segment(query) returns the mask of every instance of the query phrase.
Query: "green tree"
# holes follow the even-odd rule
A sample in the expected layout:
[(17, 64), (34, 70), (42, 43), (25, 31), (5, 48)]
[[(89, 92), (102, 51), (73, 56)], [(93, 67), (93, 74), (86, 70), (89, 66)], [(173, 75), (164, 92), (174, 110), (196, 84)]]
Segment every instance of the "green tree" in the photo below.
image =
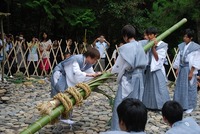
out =
[[(96, 21), (95, 15), (92, 11), (92, 10), (79, 5), (74, 5), (71, 1), (67, 1), (59, 0), (55, 2), (56, 1), (50, 0), (33, 0), (35, 1), (29, 0), (25, 5), (35, 11), (38, 11), (39, 9), (38, 15), (40, 16), (38, 17), (40, 23), (42, 19), (46, 21), (43, 23), (45, 23), (49, 22), (54, 28), (54, 33), (59, 33), (61, 28), (63, 31), (62, 30), (62, 34), (65, 29), (70, 30), (67, 32), (72, 32), (72, 29), (76, 34), (74, 35), (78, 36), (82, 36), (79, 34), (83, 34), (84, 33), (84, 29), (88, 29), (89, 32), (92, 32), (92, 29), (96, 28), (98, 23)], [(41, 24), (39, 23), (39, 25), (38, 27), (40, 28)], [(43, 18), (41, 17), (46, 15), (47, 16)], [(55, 30), (59, 29), (59, 32)], [(42, 24), (43, 25), (45, 26), (45, 24)], [(51, 27), (52, 29), (52, 26), (48, 26)], [(78, 4), (80, 3), (75, 3)]]
[(154, 0), (152, 7), (152, 10), (148, 10), (148, 16), (149, 20), (145, 23), (143, 23), (147, 26), (154, 25), (152, 26), (157, 26), (160, 30), (162, 32), (177, 22), (183, 18), (187, 18), (188, 20), (188, 22), (185, 28), (188, 27), (196, 30), (197, 32), (197, 38), (199, 43), (200, 41), (200, 1), (198, 0)]

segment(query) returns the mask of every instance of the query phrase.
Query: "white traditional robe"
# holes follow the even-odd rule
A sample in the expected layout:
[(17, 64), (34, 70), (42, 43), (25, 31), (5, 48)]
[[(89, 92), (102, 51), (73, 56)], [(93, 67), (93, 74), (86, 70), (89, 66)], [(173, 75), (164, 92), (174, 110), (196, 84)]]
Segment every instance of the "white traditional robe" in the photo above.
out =
[(117, 111), (116, 112), (117, 107), (122, 101), (125, 97), (138, 99), (142, 100), (143, 93), (144, 89), (143, 80), (143, 71), (147, 63), (146, 55), (143, 48), (142, 47), (137, 41), (132, 41), (129, 43), (125, 44), (120, 47), (119, 48), (119, 55), (112, 69), (111, 73), (117, 73), (118, 75), (117, 81), (118, 83), (118, 90), (115, 99), (114, 105), (112, 118), (111, 125), (111, 130), (120, 130), (118, 122), (118, 118)]
[(168, 46), (165, 42), (161, 41), (157, 43), (156, 51), (158, 55), (158, 59), (156, 62), (155, 56), (154, 58), (153, 53), (151, 49), (148, 53), (149, 56), (148, 61), (149, 59), (148, 65), (146, 69), (144, 89), (144, 92), (142, 101), (148, 109), (155, 109), (160, 110), (165, 102), (169, 100), (170, 100), (169, 91), (168, 91), (166, 74), (165, 71), (164, 64), (167, 53)]
[(94, 77), (90, 77), (86, 76), (86, 73), (94, 73), (94, 71), (92, 65), (88, 64), (85, 64), (85, 57), (82, 55), (75, 55), (69, 58), (64, 61), (63, 61), (56, 66), (53, 72), (51, 80), (51, 85), (52, 89), (51, 94), (52, 97), (59, 92), (63, 92), (65, 90), (69, 87), (75, 86), (77, 83), (84, 82), (91, 80)]
[[(186, 43), (184, 42), (180, 44), (179, 45), (179, 52), (176, 58), (174, 64), (173, 62), (173, 67), (176, 69), (178, 69), (178, 74), (176, 82), (176, 86), (174, 92), (174, 100), (180, 103), (184, 110), (185, 109), (193, 109), (196, 107), (197, 101), (197, 82), (196, 73), (197, 75), (199, 68), (200, 70), (200, 46), (196, 43), (193, 41), (186, 45)], [(191, 80), (188, 79), (188, 76), (192, 67), (196, 68), (195, 69)]]
[[(194, 75), (198, 73), (198, 70), (200, 70), (200, 48), (199, 50), (192, 52), (188, 54), (185, 60), (187, 61), (185, 62), (189, 62), (189, 67), (191, 70), (191, 67), (195, 67), (195, 69), (193, 73), (194, 74), (191, 80), (190, 79), (190, 84), (193, 84), (193, 82), (196, 76)], [(180, 50), (177, 55), (173, 64), (173, 68), (178, 69), (180, 65)], [(191, 43), (191, 42), (187, 45), (186, 45), (184, 49), (186, 50), (184, 51), (188, 51), (186, 49), (188, 48)]]

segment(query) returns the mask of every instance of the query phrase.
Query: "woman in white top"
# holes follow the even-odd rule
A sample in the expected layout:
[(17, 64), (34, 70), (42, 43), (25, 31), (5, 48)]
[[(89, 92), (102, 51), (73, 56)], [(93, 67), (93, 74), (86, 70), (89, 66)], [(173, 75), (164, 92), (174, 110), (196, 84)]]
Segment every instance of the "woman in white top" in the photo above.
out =
[(52, 41), (50, 39), (49, 40), (47, 35), (44, 31), (43, 35), (43, 39), (40, 44), (39, 49), (40, 51), (40, 55), (42, 59), (40, 62), (39, 69), (40, 67), (41, 74), (47, 74), (49, 73), (50, 65), (50, 59), (49, 61), (50, 54), (50, 50), (52, 43)]
[(36, 66), (37, 68), (38, 56), (38, 50), (37, 52), (38, 48), (38, 43), (39, 45), (38, 40), (38, 39), (34, 37), (33, 37), (31, 42), (30, 43), (26, 43), (28, 44), (29, 52), (27, 62), (28, 60), (29, 70), (29, 75), (35, 74), (34, 73)]

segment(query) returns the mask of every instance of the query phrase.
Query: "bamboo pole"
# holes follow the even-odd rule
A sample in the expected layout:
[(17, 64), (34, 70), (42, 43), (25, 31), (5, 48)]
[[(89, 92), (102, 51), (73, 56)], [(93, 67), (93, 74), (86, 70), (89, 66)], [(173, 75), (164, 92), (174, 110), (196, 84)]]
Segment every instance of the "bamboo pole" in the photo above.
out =
[[(32, 134), (36, 132), (46, 125), (50, 122), (57, 118), (60, 114), (64, 112), (65, 109), (63, 105), (60, 105), (54, 109), (49, 115), (45, 115), (43, 116), (38, 120), (32, 124), (27, 128), (20, 133), (21, 134)], [(96, 79), (93, 80), (88, 83), (90, 86), (91, 90), (94, 90), (97, 86), (101, 85), (104, 81), (112, 76), (112, 74), (110, 73), (104, 73), (104, 74), (100, 76)], [(75, 100), (72, 96), (71, 100), (73, 104), (74, 106), (75, 104)], [(83, 91), (80, 92), (82, 96), (85, 96), (85, 91), (81, 90)]]
[[(187, 20), (188, 19), (184, 18), (183, 19), (174, 25), (163, 33), (156, 38), (157, 41), (160, 41), (167, 37), (169, 35), (184, 24), (185, 22), (186, 24)], [(150, 49), (154, 44), (154, 41), (149, 42), (146, 46), (145, 44), (144, 49), (146, 51)]]

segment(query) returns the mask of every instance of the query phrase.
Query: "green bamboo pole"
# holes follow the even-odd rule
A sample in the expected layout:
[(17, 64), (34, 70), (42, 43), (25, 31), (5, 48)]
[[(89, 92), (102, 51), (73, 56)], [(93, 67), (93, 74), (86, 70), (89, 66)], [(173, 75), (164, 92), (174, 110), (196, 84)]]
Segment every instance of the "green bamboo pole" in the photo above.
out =
[[(42, 117), (32, 124), (27, 128), (21, 132), (19, 133), (22, 134), (32, 134), (36, 132), (42, 128), (50, 122), (57, 118), (60, 114), (64, 112), (65, 109), (63, 105), (62, 104), (56, 108), (48, 115), (46, 115), (42, 116)], [(92, 90), (93, 90), (98, 86), (102, 84), (106, 79), (111, 78), (109, 77), (113, 75), (110, 73), (104, 73), (104, 74), (100, 76), (96, 79), (91, 81), (90, 83), (89, 81), (89, 85), (91, 89)], [(80, 92), (82, 96), (85, 96), (85, 92), (83, 90)], [(73, 104), (74, 106), (75, 104), (75, 99), (73, 98), (71, 98), (71, 100)]]
[[(188, 19), (184, 18), (183, 19), (174, 25), (163, 33), (156, 38), (157, 41), (160, 41), (167, 37), (169, 35), (184, 24), (185, 22), (186, 24), (187, 20)], [(145, 44), (144, 49), (146, 51), (151, 48), (154, 44), (154, 41), (149, 42), (146, 46)]]

